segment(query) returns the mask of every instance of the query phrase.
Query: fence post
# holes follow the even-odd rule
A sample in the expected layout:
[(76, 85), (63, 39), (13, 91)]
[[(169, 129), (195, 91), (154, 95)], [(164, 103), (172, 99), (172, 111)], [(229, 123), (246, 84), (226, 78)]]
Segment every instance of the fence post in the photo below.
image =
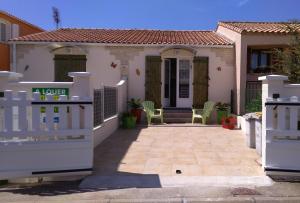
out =
[[(53, 105), (50, 105), (50, 104), (46, 106), (46, 122), (47, 128), (49, 131), (54, 129), (54, 109)], [(53, 101), (54, 99), (52, 94), (47, 94), (46, 97), (46, 101)]]
[[(41, 116), (40, 111), (41, 113), (41, 109), (40, 105), (32, 105), (32, 130), (35, 131), (39, 131), (41, 126), (39, 125), (41, 125), (40, 120), (41, 120)], [(36, 102), (40, 101), (41, 100), (40, 97), (40, 92), (34, 92), (33, 94), (33, 98), (32, 100)]]
[[(59, 108), (59, 129), (67, 129), (67, 108), (69, 108), (65, 105), (64, 105), (60, 107)], [(59, 97), (59, 101), (67, 101), (67, 96), (65, 95), (60, 95)]]
[(13, 101), (12, 95), (13, 97), (12, 92), (13, 94), (12, 90), (5, 90), (4, 93), (4, 95), (6, 103), (4, 106), (5, 124), (5, 129), (7, 132), (11, 132), (13, 129), (13, 109), (11, 103), (12, 105), (12, 99)]
[[(262, 83), (262, 166), (265, 167), (266, 165), (266, 136), (267, 136), (266, 132), (267, 128), (272, 126), (273, 120), (269, 120), (273, 118), (271, 111), (272, 113), (272, 108), (268, 107), (268, 110), (265, 105), (265, 104), (268, 99), (269, 98), (273, 98), (274, 94), (280, 94), (276, 96), (282, 97), (282, 94), (284, 94), (283, 87), (284, 89), (284, 81), (288, 80), (288, 76), (278, 75), (266, 75), (268, 76), (263, 76), (258, 78)], [(283, 126), (279, 126), (282, 127), (283, 129)]]
[(27, 131), (28, 129), (27, 109), (27, 92), (25, 91), (19, 91), (18, 94), (19, 99), (20, 99), (18, 107), (18, 122), (19, 130), (22, 131)]

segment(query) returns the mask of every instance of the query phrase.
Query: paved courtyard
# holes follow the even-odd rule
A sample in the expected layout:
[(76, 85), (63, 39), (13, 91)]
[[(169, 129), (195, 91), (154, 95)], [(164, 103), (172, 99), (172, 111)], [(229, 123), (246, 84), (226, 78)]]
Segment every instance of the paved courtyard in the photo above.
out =
[(218, 126), (206, 126), (186, 124), (172, 124), (168, 125), (156, 125), (149, 127), (138, 127), (137, 129), (129, 130), (120, 129), (117, 131), (96, 148), (95, 152), (94, 165), (95, 175), (126, 175), (153, 174), (161, 176), (263, 176), (264, 172), (258, 163), (259, 157), (256, 153), (255, 149), (251, 149), (246, 146), (245, 138), (240, 130), (230, 130), (224, 129)]

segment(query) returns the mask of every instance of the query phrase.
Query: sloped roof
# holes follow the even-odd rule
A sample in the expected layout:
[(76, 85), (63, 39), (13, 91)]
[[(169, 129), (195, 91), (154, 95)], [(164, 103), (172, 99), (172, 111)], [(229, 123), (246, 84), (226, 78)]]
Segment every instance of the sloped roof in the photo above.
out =
[(280, 22), (233, 22), (235, 21), (229, 22), (222, 21), (218, 23), (218, 26), (222, 26), (229, 29), (239, 33), (275, 33), (286, 34), (291, 33), (292, 30), (300, 30), (300, 23)]
[(0, 14), (8, 16), (8, 17), (20, 22), (21, 22), (28, 25), (29, 26), (33, 27), (41, 31), (43, 31), (45, 30), (41, 28), (22, 19), (19, 18), (5, 11), (1, 10), (0, 9)]
[(220, 35), (213, 31), (182, 31), (160, 30), (154, 30), (122, 29), (82, 29), (65, 28), (52, 31), (33, 34), (17, 38), (16, 38), (9, 41), (28, 42), (71, 42), (84, 43), (127, 44), (152, 44), (150, 45), (159, 44), (197, 45), (233, 45), (232, 41)]

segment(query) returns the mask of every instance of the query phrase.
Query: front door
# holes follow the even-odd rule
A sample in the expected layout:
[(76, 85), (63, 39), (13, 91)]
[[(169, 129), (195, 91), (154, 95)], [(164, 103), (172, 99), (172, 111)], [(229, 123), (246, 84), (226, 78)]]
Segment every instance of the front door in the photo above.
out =
[(187, 59), (176, 59), (178, 60), (177, 77), (177, 107), (188, 107), (188, 108), (192, 107), (192, 96), (191, 79), (192, 69), (191, 60)]
[(164, 61), (164, 72), (163, 70), (164, 78), (164, 90), (163, 88), (164, 94), (164, 107), (186, 107), (190, 108), (192, 105), (192, 100), (191, 77), (192, 71), (191, 62), (189, 59), (167, 58)]

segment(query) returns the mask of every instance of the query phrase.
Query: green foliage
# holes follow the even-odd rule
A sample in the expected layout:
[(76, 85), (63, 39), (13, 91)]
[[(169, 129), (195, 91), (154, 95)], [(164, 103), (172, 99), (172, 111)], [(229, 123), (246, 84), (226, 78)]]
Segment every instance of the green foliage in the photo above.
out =
[(135, 116), (131, 113), (129, 112), (125, 112), (122, 114), (122, 118), (133, 117)]
[(246, 111), (247, 113), (252, 112), (261, 112), (262, 110), (262, 99), (261, 95), (258, 95), (257, 98), (251, 100), (246, 106)]
[(226, 103), (218, 102), (216, 105), (216, 109), (220, 111), (227, 111), (230, 105)]
[(131, 109), (138, 109), (142, 108), (142, 103), (141, 99), (136, 99), (132, 98), (130, 99), (132, 100), (128, 101), (128, 105), (129, 105)]
[(288, 23), (286, 24), (286, 28), (291, 34), (292, 35), (291, 40), (287, 48), (279, 49), (275, 49), (274, 51), (274, 55), (276, 59), (276, 63), (272, 65), (272, 69), (274, 69), (277, 73), (286, 75), (289, 77), (289, 81), (293, 83), (299, 83), (300, 81), (300, 46), (299, 21), (295, 22), (292, 22), (295, 24)]

